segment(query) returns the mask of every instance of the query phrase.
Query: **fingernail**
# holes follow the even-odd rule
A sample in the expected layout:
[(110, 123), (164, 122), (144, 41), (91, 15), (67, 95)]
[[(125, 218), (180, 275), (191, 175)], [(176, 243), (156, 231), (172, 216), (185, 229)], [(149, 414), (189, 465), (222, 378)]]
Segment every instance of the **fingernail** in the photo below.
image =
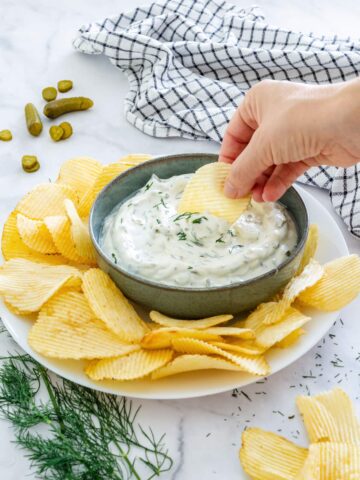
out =
[(224, 192), (227, 197), (232, 198), (236, 198), (238, 193), (237, 189), (229, 180), (227, 181), (226, 182), (224, 188)]

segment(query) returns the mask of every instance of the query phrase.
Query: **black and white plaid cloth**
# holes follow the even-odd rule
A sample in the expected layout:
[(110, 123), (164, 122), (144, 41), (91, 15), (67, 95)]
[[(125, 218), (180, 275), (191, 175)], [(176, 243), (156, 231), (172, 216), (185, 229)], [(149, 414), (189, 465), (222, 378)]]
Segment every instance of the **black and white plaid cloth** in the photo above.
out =
[[(247, 90), (255, 83), (266, 78), (323, 84), (355, 78), (360, 70), (360, 42), (355, 42), (348, 38), (317, 36), (295, 32), (267, 24), (258, 7), (243, 8), (218, 0), (170, 0), (154, 3), (82, 27), (74, 43), (75, 48), (87, 54), (104, 54), (128, 76), (130, 89), (125, 102), (125, 114), (128, 121), (145, 133), (159, 137), (180, 136), (193, 139), (202, 138), (221, 142), (227, 123)], [(335, 209), (345, 222), (352, 233), (360, 237), (360, 165), (351, 168), (319, 167), (312, 168), (300, 179), (304, 183), (328, 189)]]

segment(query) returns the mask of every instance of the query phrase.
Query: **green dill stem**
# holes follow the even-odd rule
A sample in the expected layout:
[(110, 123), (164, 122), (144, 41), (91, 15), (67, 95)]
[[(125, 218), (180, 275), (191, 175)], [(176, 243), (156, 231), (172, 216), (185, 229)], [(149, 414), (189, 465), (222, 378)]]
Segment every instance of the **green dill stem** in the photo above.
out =
[(41, 365), (38, 366), (40, 373), (41, 377), (43, 380), (48, 393), (55, 412), (57, 417), (60, 428), (62, 434), (65, 435), (65, 426), (62, 417), (60, 408), (57, 402), (51, 385), (46, 371)]

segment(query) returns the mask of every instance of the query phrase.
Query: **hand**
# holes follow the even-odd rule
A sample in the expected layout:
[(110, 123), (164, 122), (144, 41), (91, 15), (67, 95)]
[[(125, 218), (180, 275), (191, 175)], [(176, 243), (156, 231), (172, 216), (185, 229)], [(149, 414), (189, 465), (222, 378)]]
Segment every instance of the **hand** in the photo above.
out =
[(323, 86), (306, 85), (283, 81), (266, 80), (259, 83), (250, 89), (229, 123), (225, 133), (218, 160), (232, 164), (232, 168), (225, 185), (225, 194), (231, 198), (239, 198), (251, 192), (255, 201), (275, 201), (280, 198), (296, 179), (312, 166), (327, 165), (346, 167), (356, 164), (360, 159), (360, 81), (356, 79), (349, 82)]

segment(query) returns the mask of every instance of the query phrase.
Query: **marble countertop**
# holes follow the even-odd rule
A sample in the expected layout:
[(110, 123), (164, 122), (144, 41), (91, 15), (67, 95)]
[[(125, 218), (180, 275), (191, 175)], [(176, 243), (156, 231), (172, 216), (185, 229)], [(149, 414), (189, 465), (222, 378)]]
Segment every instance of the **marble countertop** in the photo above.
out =
[[(10, 128), (14, 136), (13, 142), (0, 144), (0, 224), (4, 222), (6, 216), (21, 196), (35, 184), (55, 178), (60, 165), (65, 159), (78, 155), (90, 155), (105, 163), (114, 161), (126, 153), (139, 151), (154, 154), (197, 151), (217, 152), (218, 147), (215, 143), (174, 139), (155, 139), (143, 134), (125, 121), (122, 111), (124, 98), (128, 88), (127, 79), (104, 58), (79, 54), (73, 50), (71, 43), (77, 29), (83, 24), (149, 2), (145, 0), (124, 1), (64, 0), (55, 3), (44, 0), (1, 0), (0, 62), (2, 69), (0, 80), (0, 129)], [(305, 438), (303, 427), (294, 403), (296, 394), (309, 392), (314, 393), (338, 384), (344, 388), (358, 401), (360, 397), (359, 376), (359, 348), (349, 348), (360, 335), (358, 317), (360, 299), (345, 308), (327, 338), (297, 362), (261, 383), (254, 384), (238, 392), (230, 392), (203, 398), (177, 401), (134, 401), (135, 405), (142, 404), (141, 419), (159, 433), (167, 432), (166, 442), (175, 462), (171, 472), (161, 477), (165, 480), (219, 479), (234, 480), (242, 478), (238, 457), (241, 433), (245, 426), (260, 426), (283, 434), (304, 444)], [(23, 125), (23, 107), (25, 103), (39, 100), (42, 87), (55, 84), (61, 78), (72, 78), (77, 92), (94, 98), (96, 105), (96, 115), (80, 115), (73, 120), (74, 136), (65, 142), (54, 143), (45, 135), (37, 139), (29, 136)], [(355, 0), (344, 0), (341, 5), (334, 0), (323, 0), (283, 2), (279, 0), (257, 0), (271, 23), (304, 31), (312, 31), (323, 34), (358, 35), (358, 20), (360, 16), (360, 4)], [(23, 453), (12, 443), (13, 435), (9, 424), (0, 421), (0, 478), (4, 480), (18, 480), (22, 478), (35, 478)], [(21, 171), (20, 158), (25, 153), (37, 155), (41, 163), (41, 170), (32, 176)], [(331, 213), (342, 229), (351, 251), (360, 254), (360, 241), (349, 235), (339, 218)], [(316, 369), (316, 355), (321, 347), (323, 375), (314, 379), (310, 373)], [(325, 192), (310, 190), (330, 211), (330, 203)], [(0, 343), (0, 356), (10, 348), (10, 342), (2, 337)], [(344, 368), (334, 369), (332, 363), (338, 354), (342, 359)], [(243, 6), (249, 6), (251, 2), (232, 0)]]

